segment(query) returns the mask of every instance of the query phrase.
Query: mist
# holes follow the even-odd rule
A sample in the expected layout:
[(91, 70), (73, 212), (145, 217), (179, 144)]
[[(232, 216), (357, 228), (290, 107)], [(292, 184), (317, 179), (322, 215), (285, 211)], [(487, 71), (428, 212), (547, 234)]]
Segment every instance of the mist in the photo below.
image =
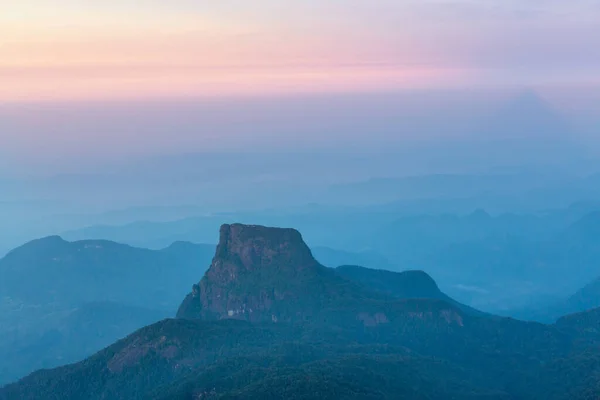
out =
[[(182, 100), (160, 100), (141, 102), (26, 103), (15, 105), (6, 104), (0, 107), (0, 133), (4, 146), (3, 176), (74, 174), (80, 172), (115, 172), (152, 158), (185, 156), (191, 153), (233, 153), (314, 152), (327, 154), (392, 152), (408, 148), (431, 148), (459, 140), (484, 141), (516, 137), (522, 143), (542, 141), (546, 134), (553, 142), (566, 140), (588, 144), (595, 141), (590, 135), (600, 118), (593, 93), (598, 93), (594, 88), (562, 90), (524, 88), (474, 89), (436, 91), (407, 91), (396, 93), (361, 93), (342, 95), (295, 95), (279, 98), (249, 98)], [(467, 157), (476, 158), (475, 148)], [(453, 168), (452, 163), (437, 168)], [(510, 163), (507, 158), (497, 163)]]
[(534, 399), (573, 400), (599, 398), (600, 351), (600, 92), (596, 1), (580, 0), (571, 5), (554, 2), (412, 2), (370, 1), (279, 3), (266, 0), (208, 5), (185, 1), (136, 3), (107, 1), (93, 6), (62, 0), (57, 3), (23, 1), (0, 17), (0, 30), (7, 38), (0, 47), (0, 400), (293, 399)]
[[(541, 195), (524, 198), (530, 190), (556, 190), (571, 181), (577, 182), (597, 172), (595, 129), (600, 118), (592, 89), (474, 88), (458, 90), (418, 91), (251, 98), (170, 100), (137, 102), (25, 103), (0, 106), (0, 135), (3, 141), (2, 188), (0, 200), (5, 223), (10, 229), (2, 247), (5, 251), (26, 240), (92, 224), (115, 223), (101, 215), (123, 209), (121, 223), (135, 223), (138, 218), (156, 220), (170, 212), (136, 214), (135, 209), (195, 209), (197, 214), (297, 207), (310, 204), (362, 207), (404, 200), (456, 199), (487, 195), (488, 199), (470, 203), (501, 212), (568, 206), (571, 201), (588, 200), (590, 188), (554, 198)], [(434, 193), (418, 186), (418, 175), (482, 176), (470, 186), (443, 184)], [(186, 218), (185, 213), (172, 212), (169, 219)], [(512, 197), (501, 201), (489, 199), (494, 196)], [(398, 186), (398, 179), (408, 182)]]

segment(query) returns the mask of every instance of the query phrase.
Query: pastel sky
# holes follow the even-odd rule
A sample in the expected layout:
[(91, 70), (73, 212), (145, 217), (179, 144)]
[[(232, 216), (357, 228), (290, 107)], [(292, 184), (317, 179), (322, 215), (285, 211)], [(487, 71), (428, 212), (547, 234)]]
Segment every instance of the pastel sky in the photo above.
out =
[(0, 102), (62, 100), (151, 98), (201, 96), (258, 95), (290, 93), (388, 90), (407, 88), (440, 88), (479, 85), (508, 85), (584, 84), (600, 82), (600, 0), (268, 0), (102, 0), (0, 0)]

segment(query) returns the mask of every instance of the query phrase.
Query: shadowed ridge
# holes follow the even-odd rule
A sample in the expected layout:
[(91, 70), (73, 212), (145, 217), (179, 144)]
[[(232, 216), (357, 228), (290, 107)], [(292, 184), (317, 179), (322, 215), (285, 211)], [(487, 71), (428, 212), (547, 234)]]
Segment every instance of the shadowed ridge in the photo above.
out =
[(19, 255), (30, 253), (35, 253), (39, 255), (43, 255), (49, 252), (55, 251), (58, 248), (66, 248), (71, 244), (58, 235), (54, 235), (43, 238), (33, 240), (26, 243), (14, 249), (7, 253), (6, 257), (13, 257)]
[[(382, 284), (386, 284), (390, 290), (413, 291), (414, 295), (421, 294), (423, 298), (424, 296), (439, 293), (439, 289), (434, 279), (424, 271), (416, 270), (410, 270), (401, 272), (397, 272), (381, 269), (373, 269), (360, 266), (350, 265), (342, 265), (335, 270), (344, 277), (362, 279), (367, 281), (372, 279)], [(410, 298), (415, 296), (406, 296)]]
[(414, 270), (399, 272), (371, 269), (358, 266), (341, 266), (336, 269), (337, 273), (345, 278), (355, 282), (370, 290), (399, 299), (435, 299), (443, 301), (456, 307), (467, 314), (478, 316), (486, 315), (485, 313), (460, 303), (446, 295), (441, 291), (433, 278), (424, 271)]

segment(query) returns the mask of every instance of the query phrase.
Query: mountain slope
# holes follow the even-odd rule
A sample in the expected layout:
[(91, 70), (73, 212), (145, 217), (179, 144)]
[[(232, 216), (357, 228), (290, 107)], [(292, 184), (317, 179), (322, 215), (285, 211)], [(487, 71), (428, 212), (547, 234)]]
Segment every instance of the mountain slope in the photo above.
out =
[(389, 260), (385, 257), (374, 251), (351, 252), (320, 246), (311, 247), (311, 250), (315, 258), (323, 265), (331, 268), (335, 268), (342, 265), (358, 265), (371, 268), (394, 270), (398, 268)]
[(140, 249), (112, 242), (94, 240), (69, 243), (59, 237), (49, 237), (30, 242), (12, 251), (0, 261), (0, 385), (42, 367), (49, 368), (68, 362), (79, 361), (139, 328), (174, 314), (181, 299), (189, 289), (191, 283), (210, 259), (215, 247), (178, 242), (160, 251)]
[[(81, 363), (52, 370), (36, 372), (22, 381), (0, 390), (0, 399), (74, 399), (88, 399), (196, 398), (203, 392), (214, 393), (213, 398), (262, 398), (269, 393), (274, 398), (319, 398), (324, 395), (345, 394), (346, 398), (362, 398), (366, 393), (375, 396), (387, 393), (386, 399), (403, 392), (413, 398), (430, 397), (434, 394), (472, 394), (474, 398), (488, 398), (474, 393), (488, 394), (502, 391), (480, 387), (482, 381), (473, 378), (470, 373), (451, 363), (416, 355), (399, 346), (380, 344), (374, 338), (362, 345), (356, 345), (357, 334), (355, 330), (321, 331), (281, 324), (258, 325), (236, 320), (213, 321), (185, 320), (166, 320), (141, 330)], [(307, 376), (314, 377), (311, 384), (305, 386)], [(387, 382), (388, 387), (380, 386), (382, 380)], [(445, 376), (441, 382), (436, 373)], [(509, 398), (505, 395), (491, 398)]]
[[(408, 298), (402, 298), (394, 284), (385, 287), (379, 278), (363, 286), (316, 262), (297, 230), (233, 224), (221, 227), (221, 239), (209, 270), (181, 305), (178, 319), (162, 321), (142, 329), (82, 362), (52, 370), (40, 371), (0, 390), (0, 399), (120, 400), (157, 399), (298, 398), (394, 399), (401, 395), (409, 399), (574, 399), (573, 395), (599, 395), (594, 379), (600, 368), (584, 363), (598, 359), (597, 343), (600, 333), (589, 329), (597, 321), (594, 313), (548, 326), (492, 316), (470, 314), (443, 299), (423, 297), (440, 296), (437, 285), (423, 272), (394, 275)], [(358, 270), (370, 277), (373, 272)], [(418, 285), (410, 288), (406, 282)]]
[(562, 310), (568, 311), (564, 314), (579, 312), (595, 308), (600, 307), (600, 279), (598, 279), (581, 289), (568, 299)]
[(484, 313), (456, 301), (440, 291), (436, 283), (429, 275), (422, 271), (414, 271), (396, 272), (371, 269), (358, 266), (341, 266), (336, 269), (337, 273), (345, 278), (376, 292), (390, 296), (403, 299), (420, 298), (439, 299), (455, 306), (467, 314), (476, 315), (483, 315)]
[[(484, 399), (510, 399), (508, 395), (498, 390), (477, 387), (462, 370), (455, 365), (438, 360), (399, 354), (364, 355), (359, 353), (333, 356), (328, 359), (309, 361), (296, 365), (281, 357), (273, 356), (234, 358), (210, 367), (200, 373), (168, 387), (156, 390), (149, 398), (156, 400), (170, 400), (192, 398), (239, 399), (308, 399), (409, 399), (429, 398)], [(294, 355), (299, 356), (298, 351), (311, 351), (306, 348), (298, 348)], [(449, 386), (448, 382), (460, 382)]]
[[(178, 312), (178, 317), (185, 318), (215, 319), (234, 318), (256, 322), (263, 321), (285, 321), (289, 322), (328, 318), (333, 314), (340, 315), (347, 312), (358, 314), (388, 309), (391, 313), (394, 305), (386, 302), (387, 296), (368, 287), (364, 287), (346, 278), (335, 270), (324, 267), (316, 261), (298, 231), (291, 229), (272, 228), (234, 224), (221, 227), (219, 244), (211, 265), (202, 279), (185, 299)], [(442, 296), (431, 297), (426, 293), (419, 294), (417, 290), (404, 298), (420, 297), (437, 299)]]
[(30, 242), (12, 251), (0, 261), (0, 289), (4, 295), (29, 303), (56, 303), (76, 304), (93, 301), (114, 301), (145, 307), (172, 308), (178, 301), (180, 294), (189, 284), (190, 280), (199, 273), (198, 265), (202, 265), (203, 259), (210, 259), (210, 255), (214, 250), (213, 246), (175, 244), (167, 249), (156, 251), (136, 248), (108, 241), (96, 240), (68, 242), (58, 237), (50, 237)]
[[(553, 393), (555, 399), (569, 399), (566, 390), (573, 390), (572, 382), (558, 375), (555, 368), (579, 368), (579, 358), (567, 357), (570, 337), (554, 327), (496, 318), (473, 318), (465, 315), (459, 324), (449, 323), (444, 314), (434, 315), (421, 301), (405, 303), (405, 313), (386, 324), (374, 324), (367, 327), (348, 324), (344, 327), (334, 321), (328, 326), (309, 323), (300, 326), (283, 323), (253, 324), (239, 320), (205, 321), (180, 319), (162, 321), (137, 332), (83, 362), (49, 371), (39, 371), (19, 382), (0, 389), (0, 399), (58, 399), (65, 400), (128, 399), (168, 399), (203, 398), (304, 398), (309, 399), (342, 397), (352, 399), (375, 398), (396, 398), (400, 392), (408, 398), (536, 399), (538, 392)], [(557, 367), (552, 363), (557, 357), (565, 360)], [(549, 382), (547, 388), (537, 382)], [(546, 363), (552, 367), (540, 369)]]
[(108, 346), (138, 329), (161, 320), (170, 315), (165, 311), (126, 306), (118, 303), (98, 303), (85, 304), (71, 312), (65, 312), (65, 317), (57, 317), (49, 326), (31, 330), (14, 337), (4, 337), (0, 343), (0, 382), (6, 383), (19, 378), (35, 370), (46, 368), (53, 368), (60, 365), (76, 362)]

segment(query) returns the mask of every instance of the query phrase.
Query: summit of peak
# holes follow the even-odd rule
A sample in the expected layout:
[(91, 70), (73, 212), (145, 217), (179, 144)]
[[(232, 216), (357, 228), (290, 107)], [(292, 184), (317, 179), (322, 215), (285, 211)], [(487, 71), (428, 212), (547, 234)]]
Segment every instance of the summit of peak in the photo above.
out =
[(273, 265), (296, 267), (301, 268), (307, 265), (312, 265), (316, 263), (310, 250), (302, 238), (301, 234), (296, 229), (267, 227), (258, 225), (228, 224), (222, 226), (220, 230), (220, 238), (213, 265), (216, 269), (219, 260), (233, 261), (240, 267), (250, 270), (260, 267), (266, 267)]
[(208, 270), (200, 282), (193, 289), (180, 308), (178, 315), (182, 317), (218, 319), (236, 317), (240, 319), (258, 320), (271, 318), (269, 311), (275, 302), (287, 299), (303, 297), (304, 292), (312, 290), (312, 284), (319, 282), (321, 276), (327, 275), (328, 269), (317, 262), (299, 232), (295, 229), (266, 227), (258, 225), (226, 224), (220, 228), (220, 237), (215, 256)]

